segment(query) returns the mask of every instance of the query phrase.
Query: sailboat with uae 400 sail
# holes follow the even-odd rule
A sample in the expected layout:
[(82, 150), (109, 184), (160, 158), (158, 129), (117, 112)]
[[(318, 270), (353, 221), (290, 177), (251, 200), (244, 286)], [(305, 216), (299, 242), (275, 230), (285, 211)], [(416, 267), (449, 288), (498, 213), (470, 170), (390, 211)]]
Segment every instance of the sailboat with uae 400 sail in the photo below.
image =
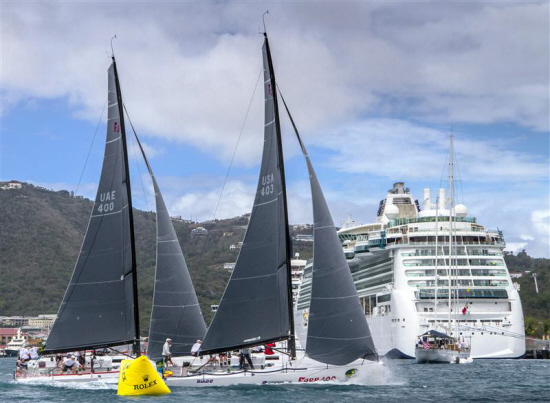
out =
[[(135, 246), (130, 183), (123, 103), (114, 54), (108, 73), (108, 109), (107, 132), (103, 165), (97, 194), (84, 241), (73, 274), (59, 310), (58, 316), (44, 349), (44, 356), (28, 363), (28, 371), (17, 370), (14, 377), (18, 381), (44, 381), (85, 382), (90, 381), (117, 382), (120, 362), (128, 356), (117, 354), (99, 354), (98, 350), (132, 344), (134, 357), (141, 355), (137, 292)], [(155, 278), (155, 290), (147, 355), (154, 360), (160, 358), (162, 346), (166, 338), (173, 338), (173, 355), (187, 355), (194, 340), (204, 337), (206, 329), (187, 267), (171, 221), (158, 185), (139, 139), (133, 131), (152, 179), (155, 192), (157, 216), (157, 252)], [(84, 366), (77, 371), (64, 372), (51, 354), (57, 354), (81, 351), (84, 358)]]

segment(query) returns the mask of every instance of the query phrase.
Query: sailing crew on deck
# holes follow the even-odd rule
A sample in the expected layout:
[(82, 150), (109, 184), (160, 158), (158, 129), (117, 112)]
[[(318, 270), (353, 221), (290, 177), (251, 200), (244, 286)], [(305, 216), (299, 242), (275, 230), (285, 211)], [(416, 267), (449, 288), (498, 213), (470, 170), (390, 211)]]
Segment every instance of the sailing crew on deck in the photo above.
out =
[(64, 367), (63, 365), (62, 372), (64, 373), (68, 371), (69, 369), (73, 373), (77, 372), (76, 371), (76, 364), (77, 366), (76, 360), (74, 355), (69, 355), (71, 356), (67, 356), (64, 362)]
[(169, 365), (175, 366), (171, 359), (171, 349), (170, 351), (172, 339), (168, 338), (167, 338), (165, 343), (163, 346), (162, 355), (165, 367), (167, 368), (169, 363), (171, 364)]
[(268, 343), (266, 344), (265, 345), (264, 354), (267, 355), (273, 355), (275, 354), (273, 348), (277, 345), (274, 343)]
[(191, 349), (190, 354), (195, 357), (198, 357), (199, 353), (198, 355), (201, 345), (201, 340), (197, 340), (195, 344), (193, 345)]
[(29, 350), (25, 347), (23, 347), (19, 349), (19, 358), (22, 360), (26, 361), (30, 360), (30, 354)]
[(17, 364), (16, 365), (20, 370), (21, 371), (27, 371), (28, 369), (28, 361), (30, 361), (30, 357), (29, 350), (24, 347), (19, 350), (19, 359)]
[(35, 360), (39, 359), (38, 348), (39, 347), (35, 346), (30, 349), (30, 358), (31, 360)]
[(82, 352), (78, 352), (78, 354), (77, 358), (78, 362), (83, 369), (85, 366), (85, 356), (86, 352), (84, 351), (80, 351)]
[(56, 362), (56, 368), (60, 367), (63, 361), (63, 358), (61, 354), (56, 354), (55, 360)]
[(228, 364), (228, 353), (226, 352), (220, 352), (219, 354), (219, 358), (220, 366), (227, 366)]
[(239, 361), (240, 369), (244, 369), (245, 360), (245, 358), (248, 363), (251, 369), (255, 369), (254, 368), (250, 354), (250, 348), (244, 348), (239, 351)]

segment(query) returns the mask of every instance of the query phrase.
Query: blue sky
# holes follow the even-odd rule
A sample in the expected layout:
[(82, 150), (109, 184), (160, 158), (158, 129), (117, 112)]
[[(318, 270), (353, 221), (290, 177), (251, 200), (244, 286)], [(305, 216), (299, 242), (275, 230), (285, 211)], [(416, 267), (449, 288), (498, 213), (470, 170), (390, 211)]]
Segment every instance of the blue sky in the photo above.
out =
[[(4, 2), (2, 16), (2, 109), (1, 180), (20, 179), (55, 189), (75, 190), (105, 103), (110, 38), (116, 33), (115, 47), (125, 102), (133, 122), (144, 143), (172, 215), (209, 219), (213, 216), (224, 178), (251, 99), (252, 104), (217, 216), (228, 217), (248, 212), (253, 200), (263, 133), (263, 95), (260, 87), (252, 98), (261, 65), (262, 36), (257, 35), (262, 13), (269, 7), (267, 23), (278, 82), (305, 140), (336, 223), (351, 215), (358, 222), (373, 222), (378, 202), (395, 181), (404, 181), (418, 199), (424, 187), (440, 187), (451, 129), (456, 134), (456, 148), (462, 181), (458, 188), (459, 199), (483, 226), (503, 229), (510, 250), (525, 248), (534, 256), (550, 256), (549, 30), (548, 3), (478, 3), (406, 2), (338, 3), (176, 2), (164, 3), (54, 2), (34, 3)], [(282, 110), (291, 222), (311, 222), (307, 171)], [(93, 198), (101, 164), (105, 132), (103, 116), (78, 193)], [(131, 155), (133, 186), (137, 207), (152, 208), (151, 184)], [(140, 172), (146, 190), (143, 196)]]

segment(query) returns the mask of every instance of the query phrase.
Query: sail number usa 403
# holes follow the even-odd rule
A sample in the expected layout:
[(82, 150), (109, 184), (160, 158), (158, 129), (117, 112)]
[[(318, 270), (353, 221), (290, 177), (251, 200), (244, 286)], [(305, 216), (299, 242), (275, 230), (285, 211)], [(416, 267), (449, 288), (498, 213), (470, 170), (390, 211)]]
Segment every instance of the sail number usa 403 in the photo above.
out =
[(106, 213), (114, 210), (114, 203), (116, 192), (116, 191), (112, 190), (114, 191), (105, 192), (100, 194), (99, 196), (99, 200), (100, 202), (97, 211), (101, 213)]
[(261, 177), (261, 187), (260, 192), (261, 196), (265, 196), (274, 193), (274, 177), (273, 173), (265, 175)]

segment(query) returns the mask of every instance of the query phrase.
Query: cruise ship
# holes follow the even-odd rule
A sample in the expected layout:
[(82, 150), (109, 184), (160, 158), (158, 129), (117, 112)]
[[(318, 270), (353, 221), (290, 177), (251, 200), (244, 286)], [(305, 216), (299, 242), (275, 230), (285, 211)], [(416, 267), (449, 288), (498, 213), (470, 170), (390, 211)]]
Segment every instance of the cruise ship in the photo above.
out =
[[(391, 358), (414, 358), (418, 336), (438, 326), (443, 328), (452, 336), (469, 340), (472, 358), (520, 358), (525, 354), (524, 325), (522, 305), (503, 258), (505, 242), (501, 231), (487, 229), (478, 223), (476, 218), (468, 215), (466, 207), (461, 204), (451, 206), (446, 198), (446, 189), (439, 189), (433, 204), (430, 189), (424, 189), (422, 207), (402, 182), (397, 182), (380, 203), (376, 222), (359, 226), (349, 219), (338, 232), (379, 354)], [(296, 306), (297, 335), (305, 333), (311, 289), (311, 261), (305, 266)], [(453, 254), (449, 255), (449, 241), (451, 241)], [(448, 269), (451, 256), (452, 270)]]

